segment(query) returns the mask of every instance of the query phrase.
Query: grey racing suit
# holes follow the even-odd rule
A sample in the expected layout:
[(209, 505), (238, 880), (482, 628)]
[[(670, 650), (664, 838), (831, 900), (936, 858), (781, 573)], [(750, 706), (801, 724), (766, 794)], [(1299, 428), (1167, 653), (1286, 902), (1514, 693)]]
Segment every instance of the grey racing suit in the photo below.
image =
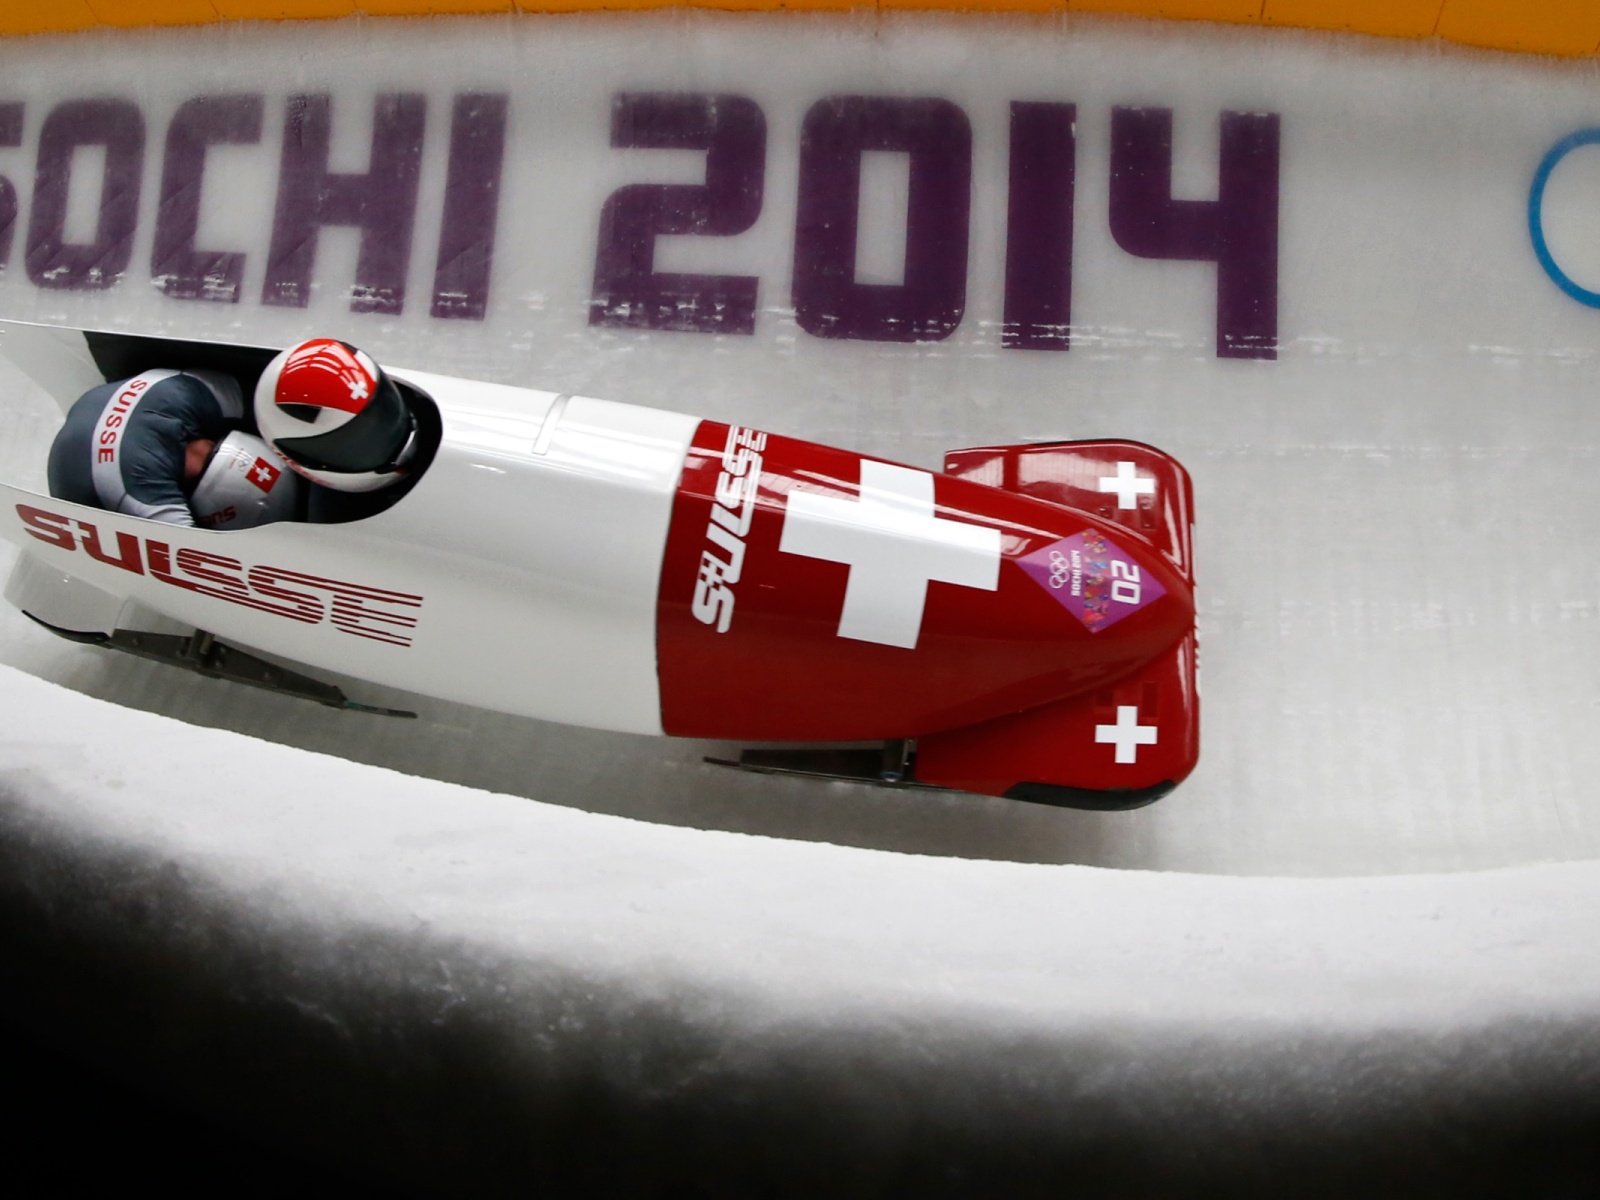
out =
[(241, 424), (244, 413), (240, 384), (221, 372), (153, 370), (131, 378), (91, 389), (74, 404), (51, 448), (48, 466), (49, 493), (60, 499), (177, 525), (194, 525), (183, 481), (187, 443), (199, 439), (219, 440)]

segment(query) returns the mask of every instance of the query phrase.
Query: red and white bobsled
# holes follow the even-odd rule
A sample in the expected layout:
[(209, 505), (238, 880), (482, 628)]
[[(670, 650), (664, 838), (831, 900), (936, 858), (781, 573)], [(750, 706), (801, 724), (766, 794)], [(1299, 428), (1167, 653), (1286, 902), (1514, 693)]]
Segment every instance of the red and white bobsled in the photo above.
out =
[[(341, 524), (286, 522), (235, 532), (162, 525), (4, 487), (0, 531), (23, 550), (6, 597), (56, 632), (348, 707), (341, 692), (243, 649), (435, 697), (568, 724), (639, 733), (811, 745), (745, 752), (742, 767), (946, 788), (1084, 808), (1129, 808), (1158, 798), (1191, 772), (1198, 750), (1190, 480), (1181, 465), (1152, 447), (1126, 442), (1080, 442), (953, 450), (941, 475), (759, 430), (617, 403), (394, 369), (436, 420), (437, 448), (412, 490), (379, 514)], [(249, 391), (272, 350), (10, 326), (0, 348), (69, 404), (86, 387), (158, 366), (229, 368)]]

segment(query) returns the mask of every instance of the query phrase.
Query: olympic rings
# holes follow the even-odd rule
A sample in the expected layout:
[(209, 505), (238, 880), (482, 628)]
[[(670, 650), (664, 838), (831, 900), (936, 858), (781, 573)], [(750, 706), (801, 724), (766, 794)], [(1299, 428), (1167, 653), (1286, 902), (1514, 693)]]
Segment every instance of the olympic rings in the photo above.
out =
[(1536, 257), (1549, 277), (1565, 293), (1586, 306), (1600, 308), (1600, 292), (1583, 287), (1572, 279), (1556, 262), (1546, 242), (1543, 221), (1544, 194), (1551, 172), (1566, 156), (1579, 147), (1600, 143), (1600, 128), (1586, 128), (1570, 134), (1551, 147), (1537, 168), (1530, 190), (1528, 205), (1528, 225)]
[(1072, 574), (1071, 566), (1065, 555), (1060, 550), (1052, 550), (1050, 554), (1050, 569), (1049, 586), (1053, 589), (1059, 589), (1065, 586)]

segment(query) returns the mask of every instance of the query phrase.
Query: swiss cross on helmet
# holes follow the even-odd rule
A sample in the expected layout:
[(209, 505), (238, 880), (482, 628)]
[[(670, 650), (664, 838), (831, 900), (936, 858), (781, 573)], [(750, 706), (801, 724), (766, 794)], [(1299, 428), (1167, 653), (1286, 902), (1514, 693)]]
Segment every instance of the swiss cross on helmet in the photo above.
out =
[(188, 501), (196, 522), (203, 527), (228, 530), (241, 529), (295, 518), (303, 485), (281, 457), (264, 441), (244, 431), (234, 431), (217, 443)]
[(254, 406), (258, 427), (294, 470), (322, 485), (349, 492), (372, 491), (398, 481), (415, 448), (416, 423), (399, 389), (368, 354), (336, 339), (310, 339), (279, 354), (268, 365), (256, 387)]

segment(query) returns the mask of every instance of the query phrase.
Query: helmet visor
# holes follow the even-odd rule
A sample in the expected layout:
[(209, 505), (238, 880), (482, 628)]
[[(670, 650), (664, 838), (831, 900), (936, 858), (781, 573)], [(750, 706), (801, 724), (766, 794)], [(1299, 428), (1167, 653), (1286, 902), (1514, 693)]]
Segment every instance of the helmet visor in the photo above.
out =
[(353, 473), (380, 472), (394, 467), (412, 432), (413, 420), (396, 384), (384, 374), (373, 397), (357, 415), (337, 429), (310, 437), (277, 439), (275, 443), (280, 452), (308, 469)]

